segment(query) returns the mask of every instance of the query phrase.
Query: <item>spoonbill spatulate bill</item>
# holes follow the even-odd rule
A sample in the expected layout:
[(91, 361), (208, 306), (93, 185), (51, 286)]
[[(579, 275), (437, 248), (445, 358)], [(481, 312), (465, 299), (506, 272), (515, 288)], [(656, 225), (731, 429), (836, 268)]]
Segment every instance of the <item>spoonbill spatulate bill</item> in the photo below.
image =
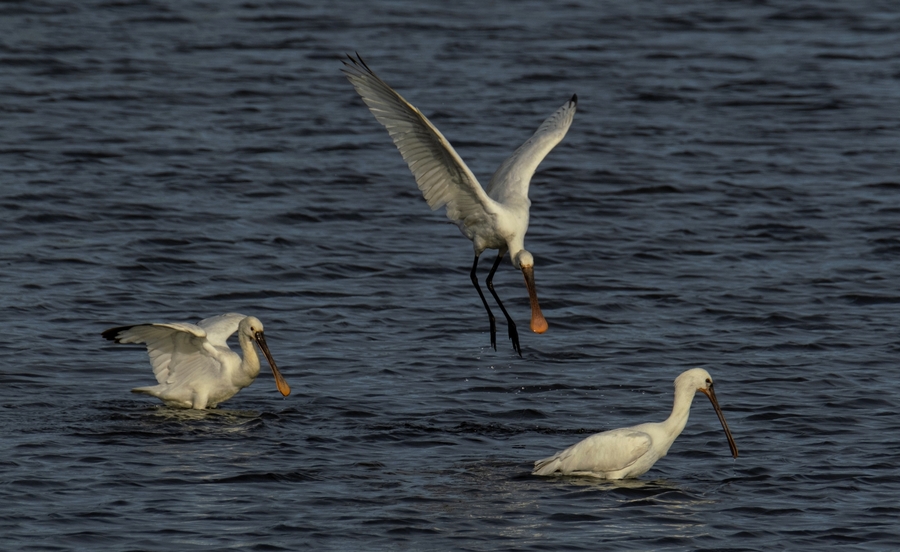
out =
[(700, 391), (709, 397), (725, 432), (733, 457), (737, 458), (738, 450), (724, 417), (713, 389), (713, 380), (707, 371), (700, 368), (695, 368), (684, 372), (675, 379), (675, 393), (673, 409), (668, 419), (660, 423), (649, 423), (595, 434), (572, 446), (552, 456), (535, 462), (532, 475), (568, 475), (591, 476), (603, 479), (621, 479), (638, 477), (646, 472), (661, 458), (665, 456), (676, 438), (680, 435), (688, 420), (691, 404), (696, 391)]
[[(159, 385), (131, 389), (136, 393), (143, 393), (159, 398), (170, 406), (198, 409), (211, 408), (232, 397), (239, 391), (252, 383), (260, 372), (260, 362), (253, 343), (257, 344), (271, 367), (278, 390), (286, 397), (290, 392), (290, 388), (279, 371), (265, 341), (263, 325), (258, 318), (235, 313), (229, 313), (204, 319), (196, 324), (184, 323), (153, 323), (111, 328), (102, 333), (103, 338), (123, 344), (136, 343), (146, 344), (152, 367)], [(227, 339), (237, 331), (244, 359), (228, 348)]]
[(540, 125), (536, 132), (507, 159), (500, 166), (484, 189), (445, 137), (422, 113), (376, 75), (358, 55), (344, 62), (343, 71), (377, 120), (384, 125), (411, 171), (429, 206), (434, 210), (445, 207), (447, 215), (473, 243), (475, 256), (469, 275), (489, 316), (491, 344), (496, 351), (496, 325), (494, 316), (478, 282), (476, 272), (479, 257), (487, 249), (497, 249), (498, 255), (486, 280), (488, 288), (507, 320), (509, 337), (516, 352), (522, 356), (516, 326), (494, 289), (493, 277), (502, 259), (508, 250), (513, 266), (523, 272), (531, 307), (530, 329), (537, 333), (544, 333), (549, 326), (539, 306), (533, 275), (534, 260), (532, 254), (524, 249), (524, 238), (528, 227), (530, 202), (528, 192), (531, 179), (540, 162), (563, 138), (571, 125), (576, 109), (577, 99), (575, 95)]

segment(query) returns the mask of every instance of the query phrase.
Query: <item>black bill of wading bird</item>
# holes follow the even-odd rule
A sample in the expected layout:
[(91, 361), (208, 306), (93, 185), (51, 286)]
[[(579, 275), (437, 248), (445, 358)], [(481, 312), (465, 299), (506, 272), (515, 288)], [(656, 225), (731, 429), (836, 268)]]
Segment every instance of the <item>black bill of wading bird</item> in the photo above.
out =
[(534, 463), (533, 475), (547, 476), (552, 475), (570, 475), (595, 477), (601, 479), (621, 479), (637, 477), (647, 472), (660, 458), (664, 457), (687, 423), (693, 398), (697, 391), (704, 393), (710, 399), (723, 428), (734, 459), (738, 458), (738, 450), (714, 392), (712, 378), (705, 369), (695, 368), (684, 372), (675, 379), (674, 405), (669, 418), (660, 423), (647, 423), (625, 428), (611, 430), (595, 434), (564, 450)]
[[(284, 396), (290, 395), (290, 388), (279, 371), (265, 341), (263, 326), (258, 318), (235, 313), (229, 313), (208, 318), (196, 323), (154, 323), (115, 327), (101, 333), (105, 339), (125, 344), (136, 343), (146, 344), (154, 374), (159, 385), (134, 388), (131, 392), (147, 394), (159, 398), (169, 406), (198, 409), (211, 408), (232, 397), (255, 380), (260, 371), (260, 362), (253, 343), (258, 345), (271, 367), (278, 390)], [(237, 331), (244, 359), (228, 348), (227, 339)]]
[(507, 320), (509, 337), (516, 352), (522, 356), (516, 325), (494, 290), (493, 276), (508, 250), (513, 266), (523, 272), (531, 307), (531, 331), (541, 334), (549, 328), (539, 306), (533, 275), (534, 259), (531, 253), (524, 249), (524, 238), (528, 227), (530, 202), (528, 192), (531, 179), (540, 162), (565, 136), (573, 120), (577, 103), (575, 95), (540, 125), (536, 132), (507, 159), (500, 166), (484, 189), (445, 137), (422, 113), (376, 75), (358, 54), (344, 62), (343, 71), (377, 120), (384, 125), (411, 171), (429, 206), (434, 210), (446, 206), (447, 215), (473, 243), (475, 255), (470, 277), (489, 316), (491, 345), (496, 351), (496, 321), (476, 277), (477, 262), (485, 249), (497, 249), (498, 255), (486, 280), (487, 286)]

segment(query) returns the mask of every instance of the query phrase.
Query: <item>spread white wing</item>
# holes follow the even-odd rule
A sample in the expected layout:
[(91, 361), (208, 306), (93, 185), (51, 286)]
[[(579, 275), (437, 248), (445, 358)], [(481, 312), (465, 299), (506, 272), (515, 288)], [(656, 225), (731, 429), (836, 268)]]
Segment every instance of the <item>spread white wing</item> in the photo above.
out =
[(154, 374), (158, 382), (171, 384), (191, 380), (201, 373), (212, 371), (217, 374), (222, 371), (222, 364), (219, 358), (220, 353), (207, 338), (207, 333), (201, 326), (185, 323), (157, 323), (113, 328), (102, 333), (103, 337), (114, 340), (118, 343), (141, 343), (146, 344)]
[(345, 62), (343, 71), (378, 121), (386, 128), (414, 176), (418, 186), (432, 210), (447, 206), (447, 217), (462, 225), (471, 226), (493, 215), (497, 210), (495, 203), (485, 192), (475, 177), (444, 136), (421, 112), (377, 76), (361, 59), (348, 56), (351, 62)]
[(208, 342), (214, 346), (221, 347), (227, 347), (226, 343), (229, 337), (237, 331), (241, 321), (246, 317), (246, 315), (235, 313), (228, 313), (207, 318), (198, 322), (197, 326), (205, 330)]
[(530, 138), (513, 153), (497, 170), (492, 177), (487, 187), (487, 194), (493, 199), (501, 203), (516, 197), (527, 197), (529, 184), (536, 169), (549, 152), (563, 139), (572, 123), (577, 107), (577, 96), (573, 95), (571, 99), (544, 121)]

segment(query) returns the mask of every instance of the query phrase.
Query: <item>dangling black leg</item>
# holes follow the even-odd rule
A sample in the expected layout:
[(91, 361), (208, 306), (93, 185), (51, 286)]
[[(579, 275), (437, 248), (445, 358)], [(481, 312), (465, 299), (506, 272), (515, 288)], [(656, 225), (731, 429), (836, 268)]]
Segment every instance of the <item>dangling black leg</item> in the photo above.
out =
[(500, 251), (490, 271), (486, 281), (487, 286), (492, 295), (501, 309), (507, 320), (508, 326), (508, 335), (512, 342), (515, 351), (522, 357), (516, 324), (508, 313), (494, 289), (493, 284), (493, 278), (495, 273), (498, 268), (501, 261), (506, 253), (506, 249)]
[(477, 279), (476, 270), (479, 258), (476, 254), (471, 270), (470, 277), (472, 282), (478, 292), (489, 317), (490, 325), (490, 334), (491, 344), (496, 352), (496, 327), (495, 318), (491, 311), (484, 295), (480, 287)]

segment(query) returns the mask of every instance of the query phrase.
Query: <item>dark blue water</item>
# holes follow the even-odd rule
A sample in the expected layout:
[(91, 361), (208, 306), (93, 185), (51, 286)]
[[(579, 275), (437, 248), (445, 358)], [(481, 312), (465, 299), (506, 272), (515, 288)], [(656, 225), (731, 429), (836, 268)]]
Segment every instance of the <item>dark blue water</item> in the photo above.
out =
[[(888, 550), (900, 547), (900, 369), (900, 9), (893, 2), (461, 2), (396, 2), (6, 2), (0, 6), (0, 411), (0, 548), (11, 550), (768, 550)], [(486, 317), (468, 278), (472, 247), (440, 212), (430, 212), (390, 139), (340, 73), (340, 56), (353, 51), (431, 118), (482, 181), (548, 116), (575, 92), (580, 106), (570, 133), (544, 162), (533, 180), (531, 226), (527, 239), (549, 332), (522, 332), (523, 359), (515, 355), (500, 324), (497, 351), (490, 349)], [(282, 400), (268, 374), (214, 411), (185, 413), (128, 391), (154, 382), (144, 351), (102, 341), (99, 332), (111, 326), (148, 321), (191, 321), (231, 310), (256, 315), (266, 324), (268, 345), (294, 392)], [(671, 453), (637, 481), (616, 483), (530, 477), (531, 463), (598, 431), (666, 417), (675, 376), (694, 365), (709, 369), (741, 454), (733, 461), (714, 412), (701, 396)], [(494, 283), (522, 329), (527, 327), (528, 301), (521, 275), (505, 262)]]

